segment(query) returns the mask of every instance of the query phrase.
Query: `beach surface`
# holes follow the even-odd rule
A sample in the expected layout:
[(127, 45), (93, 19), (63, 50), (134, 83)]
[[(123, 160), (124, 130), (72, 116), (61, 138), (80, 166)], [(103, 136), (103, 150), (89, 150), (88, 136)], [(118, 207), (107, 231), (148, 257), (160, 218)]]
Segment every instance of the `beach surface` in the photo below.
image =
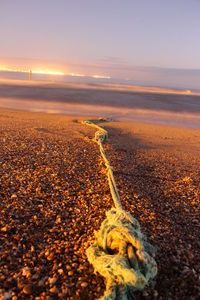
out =
[[(96, 299), (102, 295), (105, 287), (103, 279), (93, 273), (93, 268), (88, 263), (85, 252), (94, 238), (93, 230), (98, 230), (105, 217), (105, 212), (113, 206), (104, 166), (101, 159), (98, 146), (93, 140), (95, 129), (82, 125), (81, 121), (88, 117), (40, 113), (1, 108), (0, 113), (0, 256), (0, 291), (1, 299), (41, 299)], [(158, 266), (158, 274), (154, 285), (136, 295), (141, 299), (200, 299), (200, 241), (199, 237), (200, 223), (200, 173), (199, 168), (200, 130), (173, 127), (129, 121), (112, 121), (103, 124), (109, 133), (109, 138), (105, 143), (106, 154), (113, 168), (123, 207), (137, 218), (143, 231), (147, 234), (149, 241), (157, 248), (156, 259)]]
[(65, 83), (43, 81), (7, 80), (0, 79), (0, 107), (17, 109), (30, 111), (84, 116), (95, 116), (99, 117), (104, 116), (113, 118), (119, 120), (125, 120), (164, 125), (170, 125), (183, 128), (193, 128), (200, 129), (200, 92), (187, 90), (168, 89), (153, 87), (130, 86), (113, 84)]

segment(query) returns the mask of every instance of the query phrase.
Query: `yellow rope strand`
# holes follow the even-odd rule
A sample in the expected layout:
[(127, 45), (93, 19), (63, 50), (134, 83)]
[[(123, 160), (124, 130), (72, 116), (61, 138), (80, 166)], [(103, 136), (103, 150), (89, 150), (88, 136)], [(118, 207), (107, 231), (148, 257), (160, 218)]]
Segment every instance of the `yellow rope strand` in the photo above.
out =
[(89, 247), (86, 252), (89, 261), (93, 266), (95, 271), (102, 275), (106, 280), (106, 290), (103, 297), (100, 299), (107, 300), (126, 300), (133, 299), (133, 295), (134, 291), (144, 289), (146, 285), (153, 280), (157, 273), (157, 266), (155, 261), (152, 256), (154, 255), (154, 249), (147, 241), (145, 235), (141, 232), (139, 222), (132, 216), (123, 210), (119, 195), (115, 181), (112, 168), (106, 156), (102, 145), (104, 141), (108, 136), (108, 132), (104, 129), (91, 121), (83, 121), (83, 124), (96, 128), (95, 139), (100, 148), (100, 152), (106, 166), (108, 179), (110, 190), (115, 207), (105, 213), (107, 218), (103, 221), (98, 232), (95, 232), (95, 243)]
[(122, 204), (121, 203), (119, 194), (117, 189), (115, 180), (113, 174), (112, 167), (109, 162), (105, 154), (102, 143), (104, 142), (104, 141), (108, 136), (108, 132), (104, 129), (96, 124), (90, 121), (83, 121), (83, 124), (85, 124), (92, 127), (97, 129), (98, 130), (95, 134), (95, 141), (99, 144), (100, 150), (101, 155), (104, 161), (105, 165), (107, 169), (107, 173), (109, 185), (113, 201), (116, 208), (122, 208)]

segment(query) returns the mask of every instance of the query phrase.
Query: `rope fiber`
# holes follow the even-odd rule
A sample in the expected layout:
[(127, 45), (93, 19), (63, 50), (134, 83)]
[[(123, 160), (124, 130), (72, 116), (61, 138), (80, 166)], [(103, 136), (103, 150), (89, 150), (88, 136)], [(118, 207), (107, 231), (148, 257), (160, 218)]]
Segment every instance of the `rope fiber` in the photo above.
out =
[(134, 292), (138, 290), (143, 290), (153, 280), (157, 273), (157, 265), (153, 257), (155, 254), (155, 249), (147, 240), (145, 235), (141, 231), (139, 223), (134, 217), (122, 209), (122, 205), (115, 181), (112, 168), (106, 156), (103, 146), (104, 140), (108, 138), (108, 132), (98, 124), (109, 120), (102, 118), (93, 122), (89, 120), (81, 122), (84, 124), (96, 128), (95, 141), (99, 146), (101, 155), (104, 161), (107, 172), (108, 179), (110, 190), (115, 207), (106, 212), (106, 218), (103, 222), (98, 232), (94, 231), (95, 237), (95, 242), (86, 251), (87, 257), (90, 263), (93, 265), (95, 273), (97, 272), (106, 279), (106, 290), (101, 300), (128, 300), (134, 298)]

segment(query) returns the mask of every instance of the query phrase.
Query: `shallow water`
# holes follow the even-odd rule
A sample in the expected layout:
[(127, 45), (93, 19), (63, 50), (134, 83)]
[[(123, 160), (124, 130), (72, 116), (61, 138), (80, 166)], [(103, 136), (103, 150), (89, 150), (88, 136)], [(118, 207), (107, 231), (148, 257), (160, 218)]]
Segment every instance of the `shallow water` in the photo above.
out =
[(19, 99), (9, 98), (4, 99), (0, 99), (0, 107), (16, 109), (35, 112), (43, 112), (55, 114), (65, 114), (77, 116), (78, 115), (82, 116), (105, 117), (109, 117), (115, 120), (125, 120), (141, 122), (164, 125), (179, 127), (188, 128), (200, 129), (200, 113), (195, 113), (179, 112), (169, 111), (160, 109), (160, 110), (140, 108), (114, 107), (106, 105), (90, 104), (74, 104), (62, 102), (48, 101), (40, 101)]

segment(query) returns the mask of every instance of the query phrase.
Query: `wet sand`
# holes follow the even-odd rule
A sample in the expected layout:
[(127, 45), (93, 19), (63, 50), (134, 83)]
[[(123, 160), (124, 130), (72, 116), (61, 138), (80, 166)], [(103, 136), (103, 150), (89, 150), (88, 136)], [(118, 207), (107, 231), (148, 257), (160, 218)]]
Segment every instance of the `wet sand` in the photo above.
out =
[(200, 92), (188, 92), (184, 90), (177, 90), (157, 88), (118, 85), (92, 84), (64, 83), (60, 83), (33, 81), (16, 81), (0, 80), (0, 107), (25, 110), (37, 112), (60, 113), (64, 113), (68, 115), (97, 116), (103, 116), (111, 117), (118, 120), (127, 120), (146, 123), (151, 123), (163, 125), (170, 125), (178, 127), (193, 128), (200, 129)]
[[(79, 123), (84, 117), (18, 111), (0, 108), (0, 115), (0, 241), (0, 294), (7, 298), (11, 294), (13, 299), (96, 299), (104, 292), (104, 283), (102, 278), (93, 274), (93, 269), (86, 260), (85, 250), (93, 239), (93, 231), (98, 229), (105, 216), (105, 211), (112, 206), (112, 202), (107, 181), (97, 145), (92, 140), (95, 130)], [(139, 220), (143, 231), (147, 233), (149, 239), (157, 248), (156, 260), (158, 264), (158, 274), (154, 287), (150, 287), (138, 295), (142, 299), (200, 299), (200, 241), (199, 237), (200, 205), (200, 177), (199, 168), (200, 130), (176, 128), (168, 126), (153, 125), (127, 121), (114, 121), (104, 124), (109, 133), (109, 138), (105, 145), (106, 154), (114, 168), (114, 173), (121, 198), (123, 206)]]

